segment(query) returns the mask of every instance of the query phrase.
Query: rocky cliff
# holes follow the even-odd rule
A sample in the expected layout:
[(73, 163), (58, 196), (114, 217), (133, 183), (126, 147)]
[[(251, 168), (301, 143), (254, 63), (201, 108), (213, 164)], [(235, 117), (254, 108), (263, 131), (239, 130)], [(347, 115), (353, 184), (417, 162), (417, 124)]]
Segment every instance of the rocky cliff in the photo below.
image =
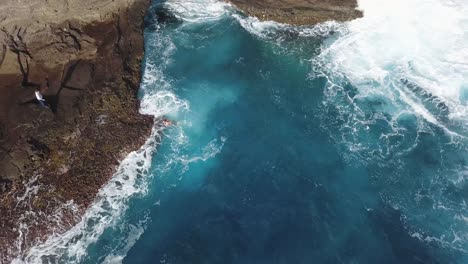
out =
[[(127, 153), (143, 144), (152, 127), (152, 118), (138, 114), (137, 93), (141, 76), (140, 65), (144, 50), (143, 35), (143, 19), (150, 0), (2, 0), (0, 7), (0, 263), (4, 263), (36, 241), (43, 239), (49, 232), (62, 232), (74, 224), (94, 198), (98, 190), (111, 176), (117, 164)], [(49, 106), (43, 108), (34, 97), (35, 89), (41, 90)]]
[(315, 24), (331, 20), (342, 22), (362, 17), (362, 12), (356, 9), (357, 7), (357, 0), (228, 0), (237, 7), (245, 12), (249, 15), (258, 17), (261, 20), (271, 20), (283, 23), (298, 25), (308, 25)]

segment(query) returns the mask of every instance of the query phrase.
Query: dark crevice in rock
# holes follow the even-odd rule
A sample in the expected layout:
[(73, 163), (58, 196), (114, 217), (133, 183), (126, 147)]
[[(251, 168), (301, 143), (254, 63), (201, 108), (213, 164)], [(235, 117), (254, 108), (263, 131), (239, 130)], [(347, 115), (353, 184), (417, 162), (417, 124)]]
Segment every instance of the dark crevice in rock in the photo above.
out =
[(121, 47), (122, 32), (121, 25), (121, 19), (120, 15), (116, 15), (116, 20), (117, 18), (116, 25), (117, 39), (116, 44), (119, 54), (121, 54)]
[(82, 34), (82, 32), (77, 23), (73, 21), (69, 21), (68, 24), (68, 28), (73, 31), (74, 31), (81, 36)]
[[(7, 136), (7, 133), (5, 124), (0, 120), (0, 142), (6, 141), (5, 140)], [(0, 149), (4, 149), (3, 148), (0, 144)]]
[(1, 44), (0, 47), (1, 48), (0, 55), (0, 65), (2, 65), (6, 55), (7, 49), (7, 45), (5, 44)]
[(19, 52), (27, 54), (29, 57), (33, 57), (32, 56), (23, 40), (23, 35), (26, 34), (26, 28), (14, 26), (13, 33), (7, 32), (9, 31), (5, 28), (1, 28), (3, 32), (6, 37), (7, 43), (10, 49), (14, 52)]
[(13, 182), (11, 180), (4, 178), (1, 177), (3, 175), (0, 175), (0, 191), (0, 195), (10, 191), (13, 184)]
[(82, 88), (74, 87), (66, 85), (63, 85), (62, 88), (67, 89), (74, 90), (83, 91), (86, 89)]
[(22, 85), (24, 87), (31, 87), (36, 88), (40, 86), (39, 84), (35, 83), (29, 81), (29, 70), (30, 72), (29, 65), (29, 57), (24, 55), (27, 54), (22, 52), (16, 51), (12, 51), (16, 53), (18, 62), (20, 69), (21, 72), (23, 76)]
[(77, 50), (81, 50), (82, 47), (80, 43), (80, 34), (66, 28), (56, 28), (54, 29), (56, 36), (57, 34), (60, 38), (60, 42), (57, 42), (61, 45), (57, 45), (57, 50), (61, 51), (66, 48), (71, 48)]
[(34, 138), (31, 138), (27, 140), (31, 147), (31, 151), (36, 155), (42, 158), (42, 159), (46, 159), (48, 158), (50, 154), (50, 150), (48, 146), (45, 144)]
[[(66, 84), (70, 79), (73, 73), (73, 72), (80, 62), (82, 60), (78, 60), (76, 61), (71, 63), (71, 64), (66, 71), (64, 77), (62, 79), (61, 83), (61, 87), (65, 86)], [(61, 89), (57, 92), (57, 94), (55, 95), (59, 96)]]

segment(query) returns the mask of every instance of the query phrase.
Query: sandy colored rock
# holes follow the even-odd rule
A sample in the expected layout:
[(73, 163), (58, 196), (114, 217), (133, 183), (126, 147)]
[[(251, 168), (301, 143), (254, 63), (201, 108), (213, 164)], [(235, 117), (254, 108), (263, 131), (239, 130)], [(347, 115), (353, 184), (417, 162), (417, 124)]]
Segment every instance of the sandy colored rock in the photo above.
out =
[(295, 25), (311, 25), (327, 21), (333, 20), (341, 22), (351, 20), (357, 18), (362, 17), (362, 12), (356, 9), (357, 7), (357, 0), (228, 0), (246, 13), (251, 16), (255, 16), (264, 21), (269, 20)]
[[(108, 181), (122, 156), (140, 147), (149, 135), (153, 122), (152, 117), (139, 115), (137, 94), (141, 78), (141, 61), (144, 49), (143, 34), (143, 20), (150, 1), (146, 0), (3, 0), (0, 8), (0, 263), (6, 263), (32, 245), (34, 240), (44, 239), (51, 231), (62, 232), (73, 225), (93, 200), (100, 187)], [(33, 94), (36, 89), (41, 89), (50, 108), (41, 107)], [(51, 218), (61, 212), (60, 220)], [(29, 226), (28, 232), (24, 232), (23, 226)], [(77, 207), (63, 207), (72, 203)], [(105, 115), (105, 122), (98, 121)]]

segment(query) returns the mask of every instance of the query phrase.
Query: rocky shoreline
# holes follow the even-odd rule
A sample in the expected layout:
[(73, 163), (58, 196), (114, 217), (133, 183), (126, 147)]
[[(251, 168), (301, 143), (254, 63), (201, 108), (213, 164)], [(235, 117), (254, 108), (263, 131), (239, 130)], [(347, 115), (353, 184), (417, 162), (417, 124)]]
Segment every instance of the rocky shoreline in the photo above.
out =
[[(141, 62), (144, 50), (143, 33), (143, 20), (151, 0), (82, 0), (78, 1), (48, 0), (30, 0), (26, 2), (13, 0), (3, 0), (0, 10), (0, 263), (9, 263), (14, 256), (23, 252), (34, 243), (43, 239), (52, 232), (63, 232), (75, 224), (93, 200), (101, 186), (106, 183), (121, 160), (131, 151), (138, 149), (150, 134), (154, 118), (139, 114), (138, 90), (141, 78)], [(48, 104), (48, 108), (40, 106), (34, 95), (35, 89), (41, 89)]]
[(263, 21), (273, 20), (272, 21), (294, 25), (311, 25), (331, 20), (342, 22), (347, 21), (364, 16), (357, 8), (357, 0), (228, 0), (238, 8), (250, 16), (254, 16)]

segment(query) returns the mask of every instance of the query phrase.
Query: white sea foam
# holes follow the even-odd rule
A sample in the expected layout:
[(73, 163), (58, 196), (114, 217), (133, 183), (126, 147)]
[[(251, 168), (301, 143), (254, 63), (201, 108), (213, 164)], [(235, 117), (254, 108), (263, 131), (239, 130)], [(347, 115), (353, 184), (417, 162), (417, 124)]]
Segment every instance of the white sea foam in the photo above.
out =
[(171, 92), (166, 90), (158, 91), (154, 93), (145, 95), (141, 102), (141, 108), (140, 112), (144, 114), (151, 114), (157, 116), (163, 116), (172, 113), (174, 113), (181, 109), (188, 109), (189, 107), (188, 102), (180, 99)]
[(156, 31), (157, 36), (152, 36), (148, 35), (147, 38), (155, 41), (148, 43), (148, 50), (153, 50), (159, 52), (156, 56), (146, 63), (142, 83), (141, 89), (144, 95), (140, 103), (140, 112), (143, 114), (151, 115), (159, 117), (180, 111), (185, 111), (189, 109), (189, 105), (188, 102), (180, 99), (172, 92), (172, 85), (171, 80), (168, 80), (164, 72), (168, 66), (172, 63), (171, 57), (177, 49), (173, 42), (167, 37), (157, 34), (160, 29)]
[(49, 214), (45, 214), (44, 212), (33, 210), (31, 205), (39, 191), (55, 191), (41, 184), (40, 185), (41, 173), (37, 173), (24, 183), (24, 191), (17, 193), (16, 200), (16, 207), (20, 207), (24, 212), (17, 220), (16, 229), (18, 233), (18, 236), (13, 246), (8, 249), (8, 256), (14, 256), (20, 254), (25, 248), (24, 242), (29, 240), (30, 226), (39, 221), (45, 219), (53, 225), (54, 229), (51, 231), (56, 232), (63, 231), (62, 224), (64, 213), (69, 217), (73, 217), (78, 214), (79, 210), (73, 200), (66, 202)]
[(121, 264), (127, 253), (133, 246), (138, 240), (144, 232), (146, 228), (146, 224), (149, 218), (147, 217), (140, 221), (135, 225), (131, 224), (126, 225), (122, 225), (126, 230), (123, 235), (124, 237), (122, 242), (123, 244), (123, 248), (119, 250), (109, 253), (101, 264)]
[(250, 33), (259, 37), (268, 38), (272, 35), (277, 35), (279, 31), (289, 28), (288, 25), (272, 21), (261, 21), (255, 17), (245, 17), (235, 13), (234, 17), (239, 22), (242, 27)]
[(16, 206), (17, 206), (22, 203), (24, 203), (29, 204), (31, 199), (32, 198), (36, 195), (39, 190), (40, 186), (37, 183), (38, 180), (40, 176), (39, 172), (38, 174), (36, 174), (27, 181), (29, 182), (24, 182), (25, 189), (24, 193), (20, 196), (16, 197), (17, 202)]
[(176, 17), (184, 21), (191, 23), (204, 23), (219, 19), (228, 14), (231, 9), (231, 5), (224, 1), (216, 0), (167, 0), (164, 4)]
[(214, 157), (221, 152), (222, 149), (227, 138), (223, 137), (222, 136), (219, 140), (215, 139), (209, 142), (202, 150), (202, 152), (200, 156), (191, 157), (183, 156), (178, 157), (178, 158), (184, 166), (188, 166), (192, 163), (200, 161), (206, 161), (209, 159)]
[[(447, 106), (449, 112), (446, 117), (452, 122), (466, 124), (468, 120), (468, 107), (466, 96), (468, 84), (468, 50), (465, 45), (468, 41), (468, 3), (440, 0), (418, 1), (408, 1), (402, 0), (388, 1), (362, 0), (358, 3), (364, 11), (365, 17), (347, 23), (347, 32), (334, 41), (330, 41), (325, 47), (320, 58), (328, 75), (332, 75), (329, 80), (337, 87), (339, 82), (336, 78), (345, 76), (350, 83), (357, 88), (360, 95), (379, 93), (393, 103), (402, 101), (416, 113), (427, 121), (443, 128), (449, 133), (453, 132), (446, 125), (447, 120), (442, 121), (428, 104), (432, 103), (435, 108)], [(402, 80), (414, 87), (419, 89), (409, 89), (408, 85), (402, 84)]]
[(314, 26), (293, 26), (273, 21), (262, 21), (255, 17), (245, 16), (237, 14), (233, 14), (233, 16), (245, 30), (254, 35), (264, 39), (279, 41), (283, 40), (287, 34), (292, 34), (298, 37), (324, 37), (328, 36), (333, 32), (339, 31), (343, 29), (342, 24), (334, 21), (330, 21), (318, 24)]
[[(328, 86), (325, 92), (324, 109), (325, 128), (334, 130), (330, 134), (337, 143), (346, 147), (345, 158), (357, 162), (376, 164), (391, 162), (399, 170), (401, 159), (419, 145), (421, 135), (431, 135), (438, 139), (437, 131), (444, 131), (448, 139), (441, 139), (442, 146), (434, 146), (434, 154), (441, 163), (439, 170), (440, 175), (431, 175), (430, 190), (423, 190), (424, 196), (401, 188), (393, 189), (392, 185), (385, 185), (382, 200), (403, 214), (403, 222), (411, 236), (425, 242), (467, 253), (468, 237), (468, 225), (462, 216), (467, 206), (451, 200), (446, 196), (447, 182), (461, 188), (455, 192), (461, 192), (467, 179), (466, 166), (453, 164), (446, 152), (455, 151), (460, 159), (464, 161), (468, 132), (468, 104), (467, 100), (468, 74), (468, 2), (443, 0), (386, 1), (382, 0), (360, 0), (359, 4), (364, 13), (364, 17), (344, 24), (338, 35), (325, 40), (321, 54), (312, 62), (315, 68), (312, 77), (320, 76), (327, 81)], [(387, 179), (392, 174), (380, 176), (383, 181), (406, 182), (410, 179)], [(420, 209), (422, 201), (431, 201), (435, 206), (431, 209)], [(438, 221), (447, 221), (447, 226), (440, 226)], [(407, 186), (415, 187), (415, 182)], [(428, 221), (436, 217), (437, 221)]]
[(146, 192), (144, 181), (144, 177), (148, 172), (151, 162), (152, 154), (155, 150), (157, 142), (157, 132), (159, 131), (154, 130), (151, 136), (142, 148), (138, 151), (133, 152), (126, 158), (122, 162), (113, 178), (100, 190), (95, 201), (92, 205), (86, 212), (79, 223), (71, 229), (61, 234), (54, 234), (49, 237), (46, 242), (38, 245), (30, 249), (21, 259), (27, 263), (43, 263), (44, 258), (50, 263), (56, 263), (49, 257), (62, 256), (63, 260), (69, 263), (79, 262), (86, 254), (86, 249), (99, 238), (107, 227), (111, 226), (126, 209), (128, 200), (135, 195)]

